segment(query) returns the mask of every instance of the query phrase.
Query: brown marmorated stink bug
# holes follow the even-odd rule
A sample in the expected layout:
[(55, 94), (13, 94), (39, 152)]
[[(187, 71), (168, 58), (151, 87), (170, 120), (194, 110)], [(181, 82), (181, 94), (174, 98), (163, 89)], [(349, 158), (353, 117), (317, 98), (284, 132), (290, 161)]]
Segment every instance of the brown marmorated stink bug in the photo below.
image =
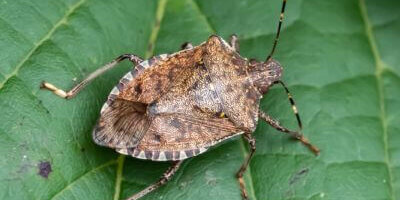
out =
[(68, 92), (62, 90), (44, 81), (40, 87), (50, 90), (60, 97), (68, 99), (72, 98), (92, 80), (106, 71), (114, 67), (123, 60), (127, 59), (133, 63), (136, 67), (125, 75), (109, 94), (108, 99), (102, 108), (100, 117), (93, 131), (93, 139), (97, 144), (113, 148), (118, 152), (138, 158), (156, 161), (173, 161), (173, 165), (164, 173), (160, 180), (129, 198), (130, 200), (140, 198), (164, 184), (171, 178), (185, 159), (198, 155), (206, 151), (210, 147), (227, 139), (241, 134), (250, 145), (250, 153), (236, 174), (240, 184), (241, 195), (245, 199), (249, 198), (244, 185), (243, 175), (256, 149), (255, 140), (252, 135), (260, 118), (281, 132), (287, 133), (300, 141), (318, 155), (319, 150), (314, 146), (298, 131), (292, 131), (280, 125), (278, 121), (274, 119), (259, 109), (260, 100), (273, 84), (280, 84), (284, 87), (299, 125), (300, 131), (302, 126), (294, 101), (287, 88), (281, 80), (282, 67), (272, 56), (277, 44), (284, 15), (286, 0), (283, 0), (278, 28), (271, 52), (265, 62), (249, 61), (239, 55), (236, 35), (231, 36), (229, 44), (220, 37), (212, 34), (206, 41), (197, 46), (193, 46), (189, 43), (183, 45), (183, 50), (169, 55), (163, 54), (144, 61), (140, 58), (132, 54), (124, 54), (94, 72)]

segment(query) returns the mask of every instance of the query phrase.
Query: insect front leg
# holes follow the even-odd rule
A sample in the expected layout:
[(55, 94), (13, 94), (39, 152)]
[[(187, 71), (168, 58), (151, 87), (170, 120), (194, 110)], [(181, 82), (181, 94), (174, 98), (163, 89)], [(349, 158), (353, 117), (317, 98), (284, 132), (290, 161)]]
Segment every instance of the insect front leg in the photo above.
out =
[(246, 170), (253, 155), (256, 149), (255, 140), (250, 133), (247, 133), (243, 135), (244, 138), (248, 143), (250, 147), (250, 152), (248, 156), (246, 158), (240, 169), (238, 171), (236, 175), (236, 176), (238, 179), (240, 186), (241, 194), (243, 198), (244, 199), (248, 200), (248, 194), (245, 188), (245, 184), (244, 182), (243, 175)]
[(42, 89), (46, 89), (51, 91), (55, 94), (63, 98), (67, 99), (71, 99), (89, 83), (94, 79), (102, 74), (107, 71), (113, 68), (120, 62), (126, 59), (127, 59), (132, 62), (135, 66), (139, 64), (139, 63), (143, 61), (141, 58), (135, 55), (131, 54), (123, 54), (112, 61), (88, 75), (85, 79), (70, 90), (69, 91), (65, 91), (58, 88), (52, 84), (49, 83), (44, 81), (41, 84), (40, 88)]
[(265, 113), (261, 111), (259, 113), (259, 117), (268, 123), (273, 127), (279, 131), (286, 133), (293, 137), (297, 139), (310, 149), (314, 154), (318, 155), (319, 153), (319, 149), (315, 146), (309, 142), (309, 140), (300, 133), (295, 131), (292, 131), (280, 125), (279, 121), (272, 118), (272, 117)]
[(159, 180), (141, 191), (130, 197), (126, 200), (136, 200), (155, 190), (169, 181), (173, 176), (179, 168), (183, 161), (175, 161), (171, 167), (167, 169), (167, 170)]
[(238, 37), (234, 34), (230, 36), (230, 40), (229, 42), (232, 48), (237, 52), (239, 52), (239, 44)]

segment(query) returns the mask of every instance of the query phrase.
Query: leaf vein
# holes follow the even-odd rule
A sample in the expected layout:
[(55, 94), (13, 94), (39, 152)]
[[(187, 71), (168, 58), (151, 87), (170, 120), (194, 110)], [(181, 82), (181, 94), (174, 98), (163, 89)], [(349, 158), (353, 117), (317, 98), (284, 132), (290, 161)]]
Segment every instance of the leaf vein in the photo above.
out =
[(359, 4), (362, 18), (365, 26), (365, 30), (368, 40), (375, 62), (376, 69), (375, 70), (375, 76), (377, 81), (377, 85), (380, 111), (380, 118), (382, 123), (383, 135), (383, 142), (385, 155), (384, 156), (385, 163), (387, 167), (389, 178), (389, 190), (391, 195), (391, 199), (395, 200), (396, 199), (393, 188), (393, 174), (391, 166), (391, 162), (389, 154), (387, 126), (388, 126), (386, 118), (385, 107), (385, 101), (383, 83), (382, 77), (382, 73), (384, 69), (384, 64), (381, 58), (375, 38), (372, 25), (368, 16), (367, 6), (366, 5), (365, 0), (359, 0)]
[(148, 44), (146, 54), (145, 52), (145, 57), (146, 59), (152, 56), (154, 52), (154, 49), (155, 43), (157, 39), (158, 33), (160, 29), (161, 24), (164, 14), (166, 5), (168, 0), (160, 0), (157, 6), (155, 20), (151, 33)]
[(100, 170), (104, 168), (117, 163), (117, 160), (111, 160), (111, 161), (104, 163), (90, 170), (79, 176), (75, 179), (69, 183), (62, 189), (57, 193), (50, 198), (51, 199), (53, 199), (60, 195), (65, 191), (71, 187), (72, 185), (85, 176), (98, 170)]
[(216, 29), (211, 25), (211, 23), (207, 17), (204, 13), (203, 10), (201, 10), (199, 6), (195, 0), (190, 0), (191, 3), (192, 1), (193, 6), (198, 12), (201, 18), (203, 18), (209, 29), (212, 33), (216, 33)]
[(0, 84), (0, 89), (2, 89), (5, 83), (12, 77), (17, 75), (20, 69), (25, 63), (25, 62), (29, 60), (33, 54), (45, 41), (49, 40), (57, 29), (62, 25), (66, 23), (68, 17), (72, 15), (82, 4), (86, 2), (86, 0), (81, 0), (68, 9), (64, 16), (52, 27), (46, 35), (44, 35), (42, 39), (36, 44), (34, 46), (22, 60), (17, 64), (15, 68), (10, 74), (6, 75), (4, 80)]
[(121, 187), (122, 178), (123, 172), (123, 168), (125, 159), (125, 155), (122, 155), (122, 154), (118, 156), (117, 163), (117, 167), (116, 180), (115, 187), (114, 200), (118, 200), (120, 199)]

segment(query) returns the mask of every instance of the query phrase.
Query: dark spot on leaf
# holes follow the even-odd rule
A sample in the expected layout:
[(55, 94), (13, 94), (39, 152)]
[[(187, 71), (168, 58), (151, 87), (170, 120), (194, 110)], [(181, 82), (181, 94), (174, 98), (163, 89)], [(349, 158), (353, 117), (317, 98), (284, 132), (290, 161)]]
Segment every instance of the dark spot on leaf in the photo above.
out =
[(214, 186), (217, 184), (217, 178), (215, 176), (213, 171), (211, 171), (207, 170), (205, 173), (205, 177), (207, 185)]
[(39, 172), (37, 173), (42, 177), (47, 179), (49, 175), (52, 171), (51, 165), (50, 162), (46, 161), (41, 161), (38, 165)]
[(291, 185), (298, 181), (299, 179), (303, 177), (307, 174), (309, 170), (308, 168), (305, 168), (300, 170), (295, 174), (293, 175), (289, 181), (289, 185)]

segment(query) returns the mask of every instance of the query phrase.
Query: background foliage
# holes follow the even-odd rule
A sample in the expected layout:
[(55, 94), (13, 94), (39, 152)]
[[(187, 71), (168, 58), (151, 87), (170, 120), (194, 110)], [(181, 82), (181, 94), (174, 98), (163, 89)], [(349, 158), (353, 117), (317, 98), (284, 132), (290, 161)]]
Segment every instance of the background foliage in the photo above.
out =
[[(211, 34), (216, 33), (226, 38), (234, 32), (240, 37), (242, 56), (264, 59), (271, 46), (278, 20), (281, 0), (260, 1), (164, 0), (160, 2), (145, 0), (96, 1), (92, 0), (33, 1), (11, 0), (0, 0), (0, 156), (0, 199), (124, 199), (157, 179), (170, 164), (144, 161), (118, 155), (112, 150), (94, 145), (91, 139), (91, 130), (97, 119), (101, 106), (110, 90), (130, 67), (127, 63), (96, 80), (74, 99), (67, 101), (39, 89), (40, 81), (46, 80), (63, 88), (70, 88), (89, 73), (122, 53), (135, 53), (143, 57), (177, 51), (182, 43), (190, 41), (197, 45)], [(261, 122), (255, 134), (258, 150), (245, 177), (252, 199), (352, 199), (400, 199), (400, 39), (400, 2), (395, 0), (376, 1), (372, 0), (297, 0), (289, 1), (281, 39), (275, 56), (285, 68), (284, 77), (296, 99), (305, 125), (304, 133), (323, 150), (321, 155), (315, 158), (307, 149)], [(241, 139), (236, 139), (195, 158), (187, 160), (175, 178), (166, 186), (149, 195), (146, 199), (241, 199), (234, 174), (247, 154), (246, 146)], [(294, 119), (282, 88), (276, 87), (263, 99), (261, 107), (288, 126), (295, 127)], [(40, 176), (38, 166), (40, 162), (50, 162), (52, 170), (47, 179)]]

